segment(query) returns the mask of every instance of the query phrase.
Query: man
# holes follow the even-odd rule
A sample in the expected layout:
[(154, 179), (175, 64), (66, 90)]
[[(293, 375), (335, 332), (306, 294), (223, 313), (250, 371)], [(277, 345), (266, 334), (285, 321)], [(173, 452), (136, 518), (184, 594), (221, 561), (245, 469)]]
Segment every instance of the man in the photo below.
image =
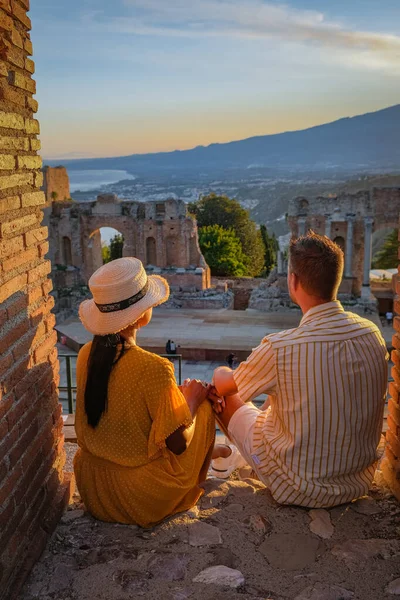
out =
[(386, 319), (388, 326), (391, 326), (393, 323), (393, 313), (392, 311), (388, 311), (386, 314)]
[[(377, 448), (381, 433), (387, 383), (387, 353), (385, 343), (377, 327), (371, 322), (345, 310), (336, 299), (343, 272), (343, 251), (329, 239), (312, 233), (290, 242), (288, 285), (292, 300), (301, 307), (303, 317), (298, 328), (267, 336), (244, 363), (233, 372), (227, 367), (221, 367), (214, 372), (214, 385), (219, 395), (225, 397), (225, 406), (219, 417), (229, 436), (261, 480), (268, 486), (277, 502), (318, 508), (338, 505), (364, 495), (372, 482), (377, 462)], [(269, 394), (270, 406), (267, 411), (260, 411), (248, 401), (262, 393)]]

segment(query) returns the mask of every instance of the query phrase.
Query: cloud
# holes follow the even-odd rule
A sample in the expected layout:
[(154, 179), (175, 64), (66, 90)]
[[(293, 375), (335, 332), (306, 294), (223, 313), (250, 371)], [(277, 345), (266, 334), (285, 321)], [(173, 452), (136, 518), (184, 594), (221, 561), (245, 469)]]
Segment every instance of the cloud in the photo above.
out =
[[(109, 14), (103, 24), (108, 30), (141, 36), (159, 36), (177, 38), (191, 38), (224, 37), (255, 39), (280, 39), (281, 41), (331, 49), (344, 50), (349, 52), (348, 59), (354, 53), (355, 63), (381, 69), (382, 65), (397, 66), (400, 62), (400, 36), (353, 30), (342, 23), (327, 20), (323, 13), (317, 11), (296, 9), (287, 4), (268, 2), (261, 0), (122, 0), (124, 15), (112, 18)], [(369, 64), (367, 55), (378, 57)]]

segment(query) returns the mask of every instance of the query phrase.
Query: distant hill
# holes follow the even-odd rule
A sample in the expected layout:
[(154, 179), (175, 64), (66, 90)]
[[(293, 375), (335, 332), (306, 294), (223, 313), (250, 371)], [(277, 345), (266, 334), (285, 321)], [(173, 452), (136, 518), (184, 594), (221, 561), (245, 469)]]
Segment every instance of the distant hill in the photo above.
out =
[[(400, 167), (400, 104), (379, 111), (350, 118), (343, 118), (334, 122), (299, 131), (253, 137), (244, 140), (198, 147), (189, 150), (126, 156), (122, 157), (91, 159), (67, 160), (61, 162), (70, 170), (103, 169), (113, 169), (124, 170), (137, 175), (178, 172), (182, 175), (186, 172), (204, 171), (209, 172), (242, 168), (268, 168), (272, 171), (281, 170), (299, 171), (308, 170), (328, 171), (352, 170), (356, 171), (372, 169)], [(61, 161), (45, 161), (49, 164), (59, 164)]]

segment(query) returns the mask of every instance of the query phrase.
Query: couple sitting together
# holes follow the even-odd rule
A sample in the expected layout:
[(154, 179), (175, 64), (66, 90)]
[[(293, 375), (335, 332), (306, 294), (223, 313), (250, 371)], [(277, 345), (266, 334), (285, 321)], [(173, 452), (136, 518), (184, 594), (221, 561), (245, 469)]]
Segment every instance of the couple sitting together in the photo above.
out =
[[(153, 307), (165, 302), (169, 295), (168, 284), (162, 277), (147, 275), (141, 262), (134, 258), (122, 258), (107, 264), (94, 273), (89, 283), (94, 298), (81, 303), (80, 317), (84, 325), (94, 336), (93, 341), (83, 347), (78, 356), (76, 426), (79, 447), (74, 464), (77, 483), (83, 501), (89, 512), (102, 521), (138, 524), (146, 528), (195, 505), (202, 493), (201, 483), (206, 479), (212, 460), (216, 471), (222, 471), (232, 451), (241, 455), (278, 503), (318, 508), (335, 506), (350, 501), (367, 493), (376, 469), (387, 385), (387, 353), (384, 340), (373, 323), (343, 309), (336, 297), (343, 271), (343, 252), (328, 238), (311, 233), (290, 242), (288, 285), (292, 300), (300, 306), (304, 316), (297, 328), (266, 336), (235, 372), (225, 366), (216, 369), (212, 385), (191, 379), (178, 387), (171, 362), (138, 347), (136, 332), (150, 322)], [(232, 444), (215, 446), (215, 416)], [(263, 393), (268, 395), (269, 407), (265, 410), (257, 409), (250, 401)]]

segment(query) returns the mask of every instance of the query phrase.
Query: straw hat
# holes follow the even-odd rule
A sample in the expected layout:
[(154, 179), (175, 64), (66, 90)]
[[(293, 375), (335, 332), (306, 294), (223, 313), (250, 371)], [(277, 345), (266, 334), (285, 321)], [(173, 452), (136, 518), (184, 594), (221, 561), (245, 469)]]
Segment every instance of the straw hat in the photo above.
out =
[(86, 300), (79, 306), (79, 316), (86, 329), (94, 335), (104, 335), (117, 333), (136, 322), (148, 309), (163, 303), (169, 298), (169, 285), (164, 278), (154, 275), (148, 276), (140, 260), (132, 257), (125, 257), (113, 261), (102, 266), (92, 275), (89, 281), (89, 287), (94, 299)]

